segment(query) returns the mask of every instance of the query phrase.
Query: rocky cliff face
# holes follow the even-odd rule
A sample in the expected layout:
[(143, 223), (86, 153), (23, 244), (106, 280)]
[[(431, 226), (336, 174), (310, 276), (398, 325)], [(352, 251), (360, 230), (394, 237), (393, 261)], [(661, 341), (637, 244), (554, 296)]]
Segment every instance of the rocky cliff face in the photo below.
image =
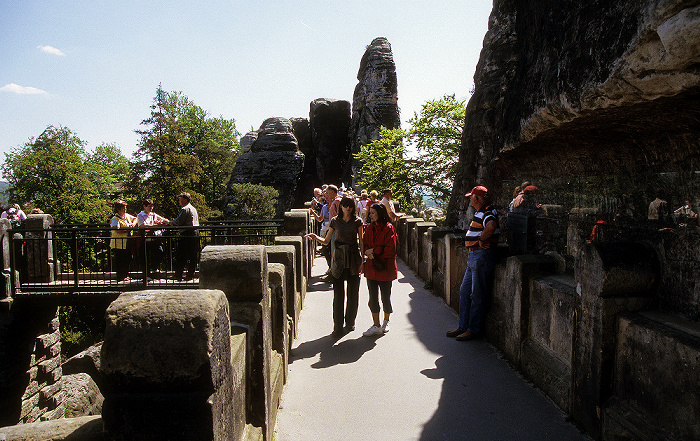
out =
[(351, 177), (347, 166), (351, 160), (349, 131), (350, 125), (350, 103), (346, 101), (320, 98), (310, 102), (310, 122), (315, 158), (315, 165), (319, 182), (340, 185), (341, 181), (349, 184)]
[(475, 77), (475, 92), (467, 107), (460, 164), (448, 213), (447, 224), (459, 226), (466, 208), (464, 193), (477, 183), (493, 186), (505, 178), (627, 173), (638, 171), (696, 170), (699, 164), (700, 132), (700, 3), (696, 0), (598, 0), (586, 1), (496, 0)]
[[(379, 138), (380, 130), (382, 126), (392, 129), (400, 127), (400, 116), (397, 102), (398, 100), (396, 70), (391, 50), (391, 46), (386, 38), (381, 37), (373, 40), (364, 53), (357, 76), (359, 82), (355, 89), (353, 97), (352, 119), (350, 132), (352, 153), (358, 153), (361, 146)], [(355, 177), (359, 171), (359, 165), (354, 160), (351, 172)]]
[(229, 186), (233, 183), (247, 183), (260, 184), (274, 187), (279, 193), (276, 215), (278, 219), (293, 206), (297, 187), (304, 165), (304, 155), (298, 148), (298, 142), (295, 136), (292, 122), (285, 118), (278, 117), (267, 119), (263, 123), (258, 131), (246, 134), (241, 140), (241, 147), (243, 152), (237, 160), (229, 182)]

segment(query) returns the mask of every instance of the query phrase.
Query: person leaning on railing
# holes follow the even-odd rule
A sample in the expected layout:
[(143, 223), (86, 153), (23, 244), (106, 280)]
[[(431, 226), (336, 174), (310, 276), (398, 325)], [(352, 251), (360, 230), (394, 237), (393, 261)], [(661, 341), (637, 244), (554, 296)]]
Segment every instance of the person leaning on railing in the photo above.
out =
[(120, 200), (114, 203), (113, 207), (115, 214), (110, 220), (111, 234), (110, 247), (114, 255), (114, 265), (118, 282), (119, 281), (125, 280), (129, 273), (130, 262), (132, 257), (131, 253), (129, 236), (131, 235), (131, 228), (137, 225), (137, 218), (127, 213), (126, 214), (127, 202)]
[[(187, 274), (184, 279), (186, 281), (193, 280), (198, 260), (198, 255), (200, 250), (199, 233), (198, 229), (188, 229), (180, 232), (180, 242), (177, 251), (176, 257), (175, 278), (178, 280), (183, 280), (184, 267), (187, 266)], [(178, 202), (181, 208), (176, 218), (169, 223), (174, 226), (199, 226), (199, 222), (197, 210), (191, 204), (191, 195), (186, 192), (178, 194)]]
[[(148, 229), (139, 230), (139, 235), (138, 244), (143, 251), (139, 253), (141, 259), (148, 258), (145, 262), (145, 269), (148, 278), (155, 279), (160, 278), (159, 267), (164, 257), (165, 253), (162, 237), (162, 231), (160, 228)], [(154, 205), (153, 199), (143, 199), (142, 205), (143, 209), (137, 216), (138, 223), (139, 227), (160, 226), (164, 226), (169, 224), (169, 220), (159, 215), (153, 211)]]

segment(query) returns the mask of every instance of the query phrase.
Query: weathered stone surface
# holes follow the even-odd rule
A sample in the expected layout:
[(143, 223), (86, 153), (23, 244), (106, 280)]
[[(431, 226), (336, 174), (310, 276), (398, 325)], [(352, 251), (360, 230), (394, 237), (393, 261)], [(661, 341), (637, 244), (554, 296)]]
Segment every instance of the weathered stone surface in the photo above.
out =
[(303, 204), (310, 199), (315, 187), (319, 187), (322, 183), (318, 176), (316, 165), (316, 157), (311, 132), (311, 127), (308, 118), (289, 118), (292, 124), (294, 136), (296, 137), (298, 144), (298, 148), (304, 155), (303, 169), (299, 178), (294, 201), (291, 207), (303, 207)]
[[(304, 161), (304, 154), (299, 151), (296, 139), (294, 135), (292, 123), (287, 118), (270, 118), (264, 122), (257, 132), (257, 138), (250, 146), (250, 150), (244, 153), (237, 159), (228, 185), (236, 183), (247, 183), (260, 184), (273, 187), (279, 192), (278, 202), (276, 209), (276, 217), (280, 217), (294, 205), (297, 185), (303, 169)], [(255, 136), (248, 134), (247, 144)], [(228, 200), (227, 204), (234, 201)]]
[[(353, 96), (352, 117), (350, 130), (351, 142), (351, 153), (358, 153), (361, 146), (379, 138), (381, 126), (392, 129), (400, 127), (400, 117), (398, 105), (398, 98), (396, 69), (390, 44), (386, 38), (380, 37), (374, 39), (367, 48), (362, 58), (357, 76), (358, 80)], [(359, 172), (359, 164), (353, 159), (352, 172), (356, 180)]]
[(254, 246), (236, 245), (232, 246), (220, 245), (207, 246), (202, 250), (200, 260), (200, 287), (207, 289), (217, 289), (222, 291), (229, 297), (229, 301), (260, 301), (268, 285), (267, 276), (267, 260), (264, 246)]
[(63, 375), (68, 375), (82, 373), (87, 373), (100, 388), (102, 383), (101, 379), (101, 375), (99, 371), (100, 367), (100, 357), (102, 345), (102, 342), (92, 346), (70, 358), (63, 363), (62, 366)]
[(104, 424), (109, 439), (231, 439), (238, 428), (233, 427), (233, 409), (230, 404), (233, 396), (230, 338), (230, 325), (228, 302), (223, 292), (216, 290), (199, 289), (195, 290), (149, 290), (124, 293), (107, 308), (105, 336), (101, 356), (101, 368), (105, 381), (103, 411)]
[(98, 415), (96, 416), (86, 416), (75, 418), (71, 418), (25, 424), (0, 428), (0, 434), (4, 434), (6, 441), (104, 441), (104, 436), (102, 426), (102, 418)]
[(700, 148), (700, 73), (697, 68), (700, 51), (700, 7), (696, 1), (660, 0), (566, 2), (555, 8), (542, 1), (496, 0), (475, 76), (475, 91), (467, 107), (460, 162), (448, 211), (447, 224), (463, 227), (466, 208), (465, 192), (478, 182), (498, 190), (498, 183), (505, 178), (584, 175), (639, 171), (696, 170)]
[(285, 279), (284, 283), (284, 287), (286, 294), (286, 312), (291, 321), (289, 336), (290, 349), (293, 338), (297, 336), (299, 318), (301, 310), (301, 295), (298, 291), (296, 285), (296, 268), (295, 249), (293, 245), (275, 245), (266, 247), (269, 263), (278, 263), (284, 265), (285, 269), (284, 275)]
[(351, 178), (350, 171), (348, 165), (351, 160), (350, 149), (350, 135), (349, 131), (351, 120), (350, 104), (348, 101), (319, 98), (310, 103), (310, 124), (315, 156), (316, 168), (319, 180), (323, 183), (340, 185), (342, 182), (349, 183)]
[(201, 273), (200, 287), (221, 289), (225, 294), (229, 303), (231, 322), (247, 331), (248, 335), (247, 354), (247, 401), (249, 422), (264, 429), (267, 439), (271, 439), (274, 423), (271, 419), (271, 377), (270, 379), (272, 336), (271, 312), (272, 306), (269, 285), (267, 256), (264, 245), (230, 245), (228, 246), (207, 246), (202, 251), (200, 262)]
[[(654, 439), (700, 439), (700, 421), (697, 417), (700, 412), (700, 397), (696, 387), (700, 382), (700, 325), (696, 322), (689, 322), (667, 314), (649, 312), (634, 314), (623, 314), (618, 321), (619, 332), (615, 354), (615, 380), (613, 405), (605, 412), (605, 439), (652, 439), (648, 434), (664, 434)], [(623, 418), (615, 417), (621, 413), (628, 415)], [(616, 420), (616, 424), (610, 424), (608, 420)]]
[(78, 374), (63, 375), (62, 383), (63, 399), (63, 403), (67, 410), (68, 416), (75, 417), (91, 415), (101, 415), (102, 405), (104, 398), (97, 385), (89, 375), (85, 373), (76, 373)]

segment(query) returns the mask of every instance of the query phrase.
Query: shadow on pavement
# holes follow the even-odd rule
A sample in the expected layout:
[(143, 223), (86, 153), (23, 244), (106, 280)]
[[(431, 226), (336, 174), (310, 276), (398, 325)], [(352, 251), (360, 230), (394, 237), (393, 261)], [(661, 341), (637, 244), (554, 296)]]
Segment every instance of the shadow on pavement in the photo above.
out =
[(420, 372), (427, 377), (442, 382), (442, 391), (437, 408), (432, 418), (424, 425), (420, 440), (545, 440), (550, 439), (583, 440), (590, 439), (565, 420), (563, 413), (539, 391), (529, 384), (502, 359), (497, 352), (486, 340), (480, 339), (464, 342), (445, 337), (445, 332), (456, 327), (457, 315), (439, 299), (423, 288), (423, 282), (415, 276), (407, 266), (400, 265), (404, 275), (399, 282), (411, 284), (415, 291), (409, 294), (410, 302), (409, 320), (416, 332), (417, 337), (426, 348), (438, 355), (434, 367)]

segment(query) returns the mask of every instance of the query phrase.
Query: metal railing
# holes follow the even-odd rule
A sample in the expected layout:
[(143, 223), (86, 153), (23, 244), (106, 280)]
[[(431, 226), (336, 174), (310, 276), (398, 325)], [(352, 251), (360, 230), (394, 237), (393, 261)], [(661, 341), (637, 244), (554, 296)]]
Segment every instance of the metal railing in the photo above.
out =
[[(196, 227), (142, 227), (119, 229), (120, 233), (128, 230), (125, 246), (126, 251), (117, 256), (110, 246), (112, 228), (104, 225), (58, 225), (46, 230), (15, 229), (11, 231), (10, 252), (11, 282), (11, 296), (19, 296), (46, 293), (84, 293), (114, 292), (152, 288), (170, 288), (197, 287), (199, 283), (198, 253), (195, 275), (191, 280), (181, 280), (176, 270), (182, 245), (197, 232), (198, 250), (208, 245), (257, 244), (274, 245), (274, 237), (282, 234), (282, 220), (267, 220), (208, 222)], [(120, 259), (126, 259), (128, 270), (125, 278), (119, 280), (116, 274)]]

